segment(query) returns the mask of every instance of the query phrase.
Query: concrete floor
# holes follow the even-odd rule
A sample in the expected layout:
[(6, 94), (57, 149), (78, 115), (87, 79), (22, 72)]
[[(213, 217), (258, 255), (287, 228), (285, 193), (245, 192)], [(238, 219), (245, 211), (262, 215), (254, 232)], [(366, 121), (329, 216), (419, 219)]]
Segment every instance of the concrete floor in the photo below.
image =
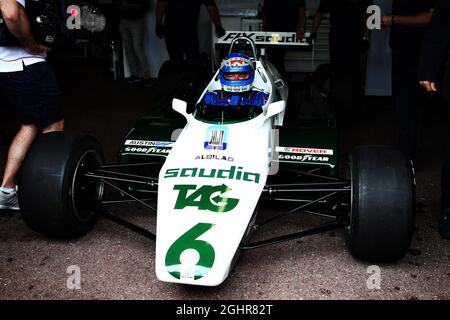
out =
[[(381, 288), (369, 290), (367, 286), (369, 264), (352, 259), (345, 246), (343, 232), (338, 231), (244, 253), (240, 257), (228, 280), (221, 286), (214, 288), (190, 287), (159, 282), (154, 274), (155, 244), (102, 218), (88, 235), (79, 240), (62, 241), (45, 238), (27, 228), (18, 213), (0, 211), (0, 299), (450, 299), (450, 242), (440, 238), (436, 231), (439, 203), (439, 178), (441, 162), (441, 148), (443, 144), (445, 111), (425, 105), (420, 114), (420, 144), (417, 173), (417, 221), (413, 243), (406, 257), (395, 264), (381, 265)], [(120, 140), (139, 117), (152, 107), (153, 89), (131, 87), (122, 82), (114, 82), (100, 75), (95, 65), (75, 64), (63, 66), (66, 72), (61, 78), (68, 131), (89, 133), (97, 137), (103, 146), (108, 159), (113, 161)], [(343, 157), (355, 146), (362, 144), (389, 144), (395, 141), (395, 125), (389, 99), (368, 99), (361, 121), (356, 128), (341, 130)], [(318, 218), (289, 217), (278, 223), (261, 228), (259, 238), (314, 225)], [(133, 206), (124, 205), (115, 209), (121, 216), (149, 228), (154, 228), (155, 219), (144, 210)], [(8, 137), (12, 137), (16, 130), (15, 117), (1, 106), (0, 130)], [(82, 281), (80, 290), (67, 289), (68, 268), (73, 265), (80, 267)], [(5, 162), (8, 140), (0, 146), (0, 166)]]

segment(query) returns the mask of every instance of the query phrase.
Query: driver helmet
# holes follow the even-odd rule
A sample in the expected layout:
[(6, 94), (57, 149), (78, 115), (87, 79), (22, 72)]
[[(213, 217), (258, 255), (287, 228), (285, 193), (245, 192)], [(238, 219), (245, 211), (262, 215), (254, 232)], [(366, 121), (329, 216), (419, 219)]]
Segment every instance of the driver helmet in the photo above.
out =
[(254, 68), (251, 61), (247, 55), (239, 53), (234, 53), (229, 55), (223, 60), (220, 71), (220, 82), (224, 91), (229, 92), (238, 93), (250, 91), (252, 88), (255, 76)]

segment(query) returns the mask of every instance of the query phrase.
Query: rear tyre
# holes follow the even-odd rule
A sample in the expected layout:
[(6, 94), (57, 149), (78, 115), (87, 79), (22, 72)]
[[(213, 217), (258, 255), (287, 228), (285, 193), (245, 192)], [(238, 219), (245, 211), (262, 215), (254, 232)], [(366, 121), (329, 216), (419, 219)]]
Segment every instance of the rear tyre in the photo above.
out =
[(353, 256), (363, 260), (381, 262), (391, 262), (401, 259), (405, 254), (411, 242), (413, 232), (415, 215), (415, 188), (413, 171), (410, 163), (400, 151), (392, 147), (374, 146), (358, 147), (350, 156), (350, 170), (352, 185), (352, 195), (350, 219), (350, 223), (346, 230), (346, 240), (348, 248)]
[(19, 202), (22, 216), (26, 224), (33, 230), (47, 236), (61, 238), (76, 238), (84, 235), (92, 228), (96, 220), (97, 215), (95, 211), (102, 197), (104, 186), (101, 180), (85, 177), (85, 173), (103, 164), (103, 155), (99, 144), (93, 137), (74, 135), (59, 132), (45, 134), (36, 141), (30, 149), (23, 164), (19, 182)]

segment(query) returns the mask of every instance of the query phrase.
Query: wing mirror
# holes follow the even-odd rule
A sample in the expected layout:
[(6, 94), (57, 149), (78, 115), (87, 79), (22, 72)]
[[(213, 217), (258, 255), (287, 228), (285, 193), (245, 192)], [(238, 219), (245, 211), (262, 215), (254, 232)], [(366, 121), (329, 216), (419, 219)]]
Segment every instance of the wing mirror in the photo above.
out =
[(172, 108), (177, 112), (182, 115), (183, 115), (188, 121), (191, 115), (187, 113), (187, 102), (179, 99), (173, 99), (172, 104)]
[(267, 120), (279, 114), (285, 110), (285, 108), (286, 104), (284, 100), (282, 100), (270, 104), (268, 107), (266, 114), (262, 119), (261, 125)]

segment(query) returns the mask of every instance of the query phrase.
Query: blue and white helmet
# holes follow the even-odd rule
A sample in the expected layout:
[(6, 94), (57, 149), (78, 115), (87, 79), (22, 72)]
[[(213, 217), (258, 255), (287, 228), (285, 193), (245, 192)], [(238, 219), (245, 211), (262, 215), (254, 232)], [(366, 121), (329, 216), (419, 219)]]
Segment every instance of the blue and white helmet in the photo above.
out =
[(249, 57), (244, 54), (238, 53), (234, 53), (227, 56), (223, 61), (221, 65), (220, 76), (220, 80), (222, 87), (224, 91), (237, 93), (250, 91), (252, 88), (255, 76), (255, 72)]

